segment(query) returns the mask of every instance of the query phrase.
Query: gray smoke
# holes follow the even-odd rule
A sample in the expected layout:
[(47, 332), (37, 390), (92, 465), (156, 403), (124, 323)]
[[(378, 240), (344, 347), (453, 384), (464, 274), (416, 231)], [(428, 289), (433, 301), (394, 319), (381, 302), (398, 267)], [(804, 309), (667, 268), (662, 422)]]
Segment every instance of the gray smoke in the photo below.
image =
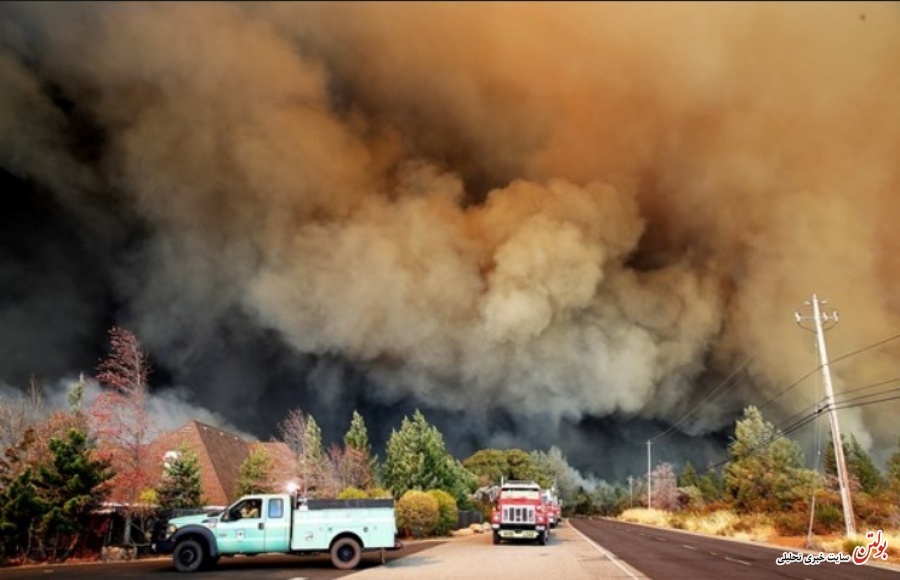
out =
[[(746, 404), (764, 402), (818, 365), (810, 334), (797, 328), (792, 315), (815, 291), (843, 314), (827, 341), (834, 357), (896, 334), (900, 304), (895, 295), (900, 140), (898, 8), (892, 4), (587, 4), (223, 3), (78, 3), (0, 7), (0, 164), (5, 182), (4, 297), (0, 307), (0, 379), (23, 384), (28, 372), (55, 378), (95, 365), (107, 325), (114, 321), (139, 335), (159, 368), (158, 383), (190, 385), (192, 400), (263, 437), (293, 405), (311, 410), (333, 439), (342, 435), (354, 407), (368, 408), (370, 429), (382, 440), (412, 407), (428, 408), (458, 454), (493, 444), (546, 449), (554, 443), (586, 470), (615, 477), (639, 468), (644, 440), (678, 421), (747, 358), (747, 373), (680, 427), (669, 460), (721, 458), (721, 437)], [(897, 442), (891, 406), (875, 405), (842, 411), (845, 427), (882, 460)], [(898, 344), (890, 343), (833, 365), (838, 392), (889, 378)], [(790, 415), (819, 397), (811, 380), (765, 411), (773, 421)]]

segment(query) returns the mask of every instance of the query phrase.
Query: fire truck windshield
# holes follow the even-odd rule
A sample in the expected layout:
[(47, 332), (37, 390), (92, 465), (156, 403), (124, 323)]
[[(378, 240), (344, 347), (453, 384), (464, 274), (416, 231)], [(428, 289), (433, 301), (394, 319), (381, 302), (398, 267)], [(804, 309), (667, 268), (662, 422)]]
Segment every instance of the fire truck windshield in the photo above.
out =
[(504, 499), (516, 499), (537, 500), (541, 499), (540, 492), (536, 490), (520, 489), (503, 489), (500, 496)]

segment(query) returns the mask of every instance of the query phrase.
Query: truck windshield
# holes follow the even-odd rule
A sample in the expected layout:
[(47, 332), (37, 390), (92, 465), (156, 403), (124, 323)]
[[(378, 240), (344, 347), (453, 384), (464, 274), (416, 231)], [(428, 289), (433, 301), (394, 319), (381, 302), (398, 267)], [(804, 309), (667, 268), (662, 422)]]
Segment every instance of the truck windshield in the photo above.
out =
[(540, 500), (540, 492), (535, 490), (519, 489), (512, 489), (508, 490), (502, 490), (501, 495), (502, 499), (515, 499)]

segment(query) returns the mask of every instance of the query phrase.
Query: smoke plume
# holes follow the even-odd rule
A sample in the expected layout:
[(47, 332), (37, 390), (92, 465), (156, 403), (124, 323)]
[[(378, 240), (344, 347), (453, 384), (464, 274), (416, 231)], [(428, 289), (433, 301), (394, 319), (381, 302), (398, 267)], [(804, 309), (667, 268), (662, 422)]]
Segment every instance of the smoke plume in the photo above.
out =
[[(291, 406), (311, 411), (333, 440), (344, 434), (354, 407), (361, 410), (376, 440), (385, 438), (409, 409), (422, 408), (461, 457), (487, 445), (546, 449), (556, 443), (581, 469), (610, 478), (641, 471), (645, 440), (677, 423), (676, 435), (659, 450), (673, 462), (721, 460), (723, 439), (746, 404), (762, 405), (819, 364), (811, 333), (798, 328), (793, 316), (815, 292), (841, 313), (840, 323), (827, 334), (829, 355), (841, 357), (898, 333), (899, 185), (900, 12), (895, 4), (327, 3), (6, 3), (0, 10), (0, 177), (4, 183), (0, 221), (0, 381), (23, 385), (32, 373), (51, 380), (94, 368), (112, 322), (139, 335), (155, 364), (155, 388), (171, 388), (244, 430), (265, 438)], [(870, 404), (841, 411), (842, 425), (882, 460), (896, 447), (895, 406)], [(837, 393), (893, 378), (898, 344), (891, 342), (836, 362), (832, 368)], [(822, 398), (812, 378), (763, 411), (775, 423)], [(681, 421), (746, 360), (738, 379)]]

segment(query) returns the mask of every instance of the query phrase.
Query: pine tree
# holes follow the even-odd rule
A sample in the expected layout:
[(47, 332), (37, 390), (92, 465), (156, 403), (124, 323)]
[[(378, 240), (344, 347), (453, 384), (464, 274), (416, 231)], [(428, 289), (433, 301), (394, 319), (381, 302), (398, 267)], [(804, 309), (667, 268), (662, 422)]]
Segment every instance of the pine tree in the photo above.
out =
[(344, 438), (345, 445), (335, 472), (340, 473), (342, 482), (341, 489), (348, 486), (367, 489), (375, 485), (375, 475), (377, 468), (377, 459), (372, 455), (366, 427), (363, 418), (358, 412), (354, 410), (349, 429)]
[(803, 468), (802, 451), (797, 443), (782, 436), (772, 424), (764, 421), (757, 407), (750, 406), (745, 409), (744, 418), (737, 422), (734, 437), (729, 447), (730, 460), (725, 469), (724, 480), (726, 491), (735, 499), (735, 507), (740, 511), (766, 511), (771, 512), (788, 509), (794, 501), (806, 497), (813, 478), (812, 472)]
[(44, 507), (38, 521), (36, 531), (40, 536), (45, 549), (51, 549), (52, 559), (65, 559), (75, 546), (83, 530), (87, 529), (87, 518), (92, 511), (99, 507), (108, 492), (107, 483), (113, 475), (108, 461), (94, 459), (85, 433), (72, 428), (64, 439), (53, 438), (48, 444), (53, 457), (50, 463), (38, 466), (34, 481), (38, 500)]
[(244, 495), (264, 493), (272, 493), (271, 475), (273, 468), (273, 463), (267, 451), (261, 447), (256, 447), (250, 453), (241, 466), (236, 486), (235, 493), (239, 497)]
[(461, 472), (462, 468), (445, 449), (442, 434), (427, 422), (423, 414), (417, 409), (411, 420), (405, 416), (398, 431), (394, 429), (386, 447), (386, 459), (382, 467), (382, 481), (396, 497), (401, 497), (409, 490), (427, 491), (433, 489), (441, 489), (451, 494), (461, 506), (467, 505), (468, 496)]
[(166, 460), (163, 466), (163, 477), (156, 490), (159, 506), (165, 510), (195, 508), (202, 505), (201, 469), (198, 457), (192, 450), (183, 445), (178, 448), (174, 456)]
[(722, 500), (724, 483), (723, 478), (713, 469), (709, 469), (703, 476), (699, 478), (698, 485), (703, 501), (710, 502)]
[(344, 438), (345, 447), (352, 448), (366, 455), (371, 455), (371, 446), (369, 440), (365, 423), (361, 415), (354, 409), (349, 428)]
[[(873, 495), (878, 493), (884, 489), (886, 481), (870, 457), (862, 447), (854, 435), (850, 434), (850, 441), (842, 434), (842, 443), (851, 489), (858, 485), (862, 491)], [(825, 473), (833, 477), (837, 476), (836, 460), (834, 451), (833, 438), (829, 437), (825, 453), (824, 465)]]
[(46, 505), (39, 500), (33, 480), (34, 474), (30, 467), (20, 472), (0, 488), (0, 560), (26, 555), (30, 552), (35, 536), (37, 523), (46, 511)]
[(900, 440), (898, 440), (898, 450), (891, 455), (887, 463), (887, 474), (888, 484), (893, 492), (900, 498)]
[(534, 478), (541, 486), (547, 488), (555, 486), (558, 495), (565, 505), (575, 505), (578, 494), (580, 477), (559, 448), (552, 445), (548, 452), (536, 451), (531, 454), (539, 474)]
[(329, 494), (330, 488), (328, 483), (332, 478), (328, 468), (321, 430), (317, 423), (312, 415), (307, 415), (306, 424), (304, 449), (300, 459), (302, 473), (306, 488), (310, 496), (321, 497)]
[(686, 461), (682, 469), (682, 472), (678, 479), (678, 487), (699, 487), (699, 479), (696, 470), (690, 461)]

